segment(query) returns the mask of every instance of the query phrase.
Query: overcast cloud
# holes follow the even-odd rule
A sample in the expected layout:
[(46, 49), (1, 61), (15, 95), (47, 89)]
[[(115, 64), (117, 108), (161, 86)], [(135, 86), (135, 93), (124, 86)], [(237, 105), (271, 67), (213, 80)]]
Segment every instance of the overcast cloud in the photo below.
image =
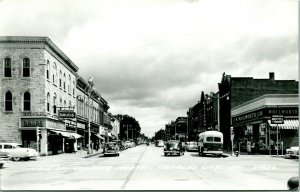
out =
[(92, 75), (95, 80), (95, 87), (109, 103), (111, 114), (127, 114), (134, 117), (139, 121), (143, 133), (150, 136), (169, 122), (180, 116), (186, 116), (187, 109), (193, 106), (200, 98), (201, 91), (208, 93), (212, 91), (216, 92), (223, 72), (235, 76), (261, 78), (268, 78), (268, 72), (275, 72), (275, 79), (289, 79), (298, 80), (298, 2), (290, 0), (156, 0), (26, 0), (5, 0), (0, 2), (0, 35), (47, 36), (79, 67), (79, 74), (86, 79)]

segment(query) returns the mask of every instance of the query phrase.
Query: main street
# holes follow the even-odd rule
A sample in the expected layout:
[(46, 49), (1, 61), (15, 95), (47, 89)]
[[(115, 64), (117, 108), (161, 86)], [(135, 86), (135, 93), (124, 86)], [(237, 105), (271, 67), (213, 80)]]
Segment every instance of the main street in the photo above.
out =
[(247, 190), (287, 190), (287, 180), (293, 176), (297, 176), (299, 171), (298, 160), (281, 158), (264, 155), (243, 155), (236, 157), (231, 156), (218, 158), (212, 157), (199, 157), (196, 152), (185, 152), (184, 156), (163, 156), (163, 149), (152, 145), (148, 146), (144, 145), (139, 146), (122, 151), (119, 156), (104, 157), (100, 155), (87, 158), (83, 158), (84, 154), (82, 151), (75, 154), (63, 154), (52, 156), (40, 157), (36, 162), (35, 160), (15, 162), (8, 162), (5, 168), (1, 169), (1, 190), (55, 190), (59, 189), (64, 190), (94, 190), (92, 189), (105, 190), (109, 189), (118, 190), (122, 189), (129, 190), (155, 190), (159, 189), (166, 190), (231, 190), (236, 189)]

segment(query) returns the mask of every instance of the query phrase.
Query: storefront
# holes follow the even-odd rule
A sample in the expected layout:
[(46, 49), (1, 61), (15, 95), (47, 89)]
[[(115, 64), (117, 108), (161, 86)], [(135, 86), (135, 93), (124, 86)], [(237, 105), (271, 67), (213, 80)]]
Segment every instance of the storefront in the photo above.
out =
[[(82, 135), (76, 134), (78, 133), (66, 131), (66, 127), (64, 122), (55, 119), (44, 117), (20, 117), (20, 123), (21, 127), (20, 127), (22, 139), (22, 146), (27, 147), (38, 149), (40, 155), (52, 155), (67, 152), (73, 152), (73, 149), (76, 149), (76, 144), (78, 139), (82, 138)], [(37, 148), (37, 142), (39, 146)]]
[[(251, 141), (255, 147), (253, 148), (254, 152), (267, 154), (274, 153), (277, 149), (277, 142), (278, 146), (279, 154), (285, 153), (285, 149), (298, 144), (298, 131), (299, 127), (298, 118), (298, 95), (294, 94), (269, 94), (260, 97), (236, 107), (231, 110), (232, 118), (232, 126), (234, 129), (234, 146), (239, 148), (242, 151), (246, 151), (247, 147), (247, 141)], [(271, 124), (271, 118), (274, 115), (282, 115), (284, 118), (284, 124)]]

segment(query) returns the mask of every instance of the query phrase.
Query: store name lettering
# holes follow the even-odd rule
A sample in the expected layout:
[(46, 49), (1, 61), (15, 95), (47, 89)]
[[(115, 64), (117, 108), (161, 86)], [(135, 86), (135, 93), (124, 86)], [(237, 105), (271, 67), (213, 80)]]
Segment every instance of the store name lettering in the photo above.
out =
[(43, 127), (43, 121), (41, 120), (23, 120), (23, 127)]

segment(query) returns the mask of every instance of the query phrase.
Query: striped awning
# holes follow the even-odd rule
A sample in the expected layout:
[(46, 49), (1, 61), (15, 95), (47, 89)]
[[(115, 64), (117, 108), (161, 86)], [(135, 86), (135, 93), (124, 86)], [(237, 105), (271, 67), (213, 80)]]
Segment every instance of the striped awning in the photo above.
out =
[(49, 130), (52, 132), (56, 133), (57, 135), (61, 135), (63, 137), (71, 139), (77, 139), (83, 137), (83, 136), (76, 133), (68, 132), (53, 130)]
[(272, 120), (268, 120), (269, 125), (273, 128), (276, 128), (277, 126), (278, 125), (278, 128), (281, 129), (289, 129), (298, 130), (299, 128), (299, 120), (294, 120), (296, 119), (292, 120), (286, 119), (283, 124), (272, 124), (271, 121)]

